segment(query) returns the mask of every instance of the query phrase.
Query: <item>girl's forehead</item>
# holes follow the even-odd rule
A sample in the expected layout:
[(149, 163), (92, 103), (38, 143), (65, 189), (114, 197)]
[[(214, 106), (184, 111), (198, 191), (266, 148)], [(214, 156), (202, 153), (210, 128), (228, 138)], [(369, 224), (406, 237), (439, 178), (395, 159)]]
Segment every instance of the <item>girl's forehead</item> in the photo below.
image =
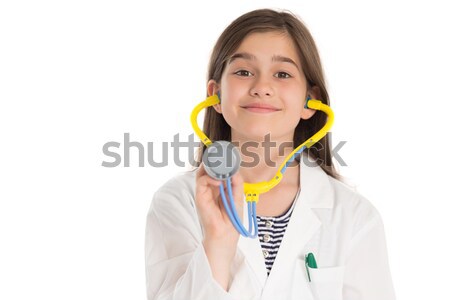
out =
[(265, 48), (269, 47), (275, 43), (279, 46), (283, 43), (285, 46), (295, 48), (293, 41), (289, 34), (285, 32), (278, 32), (270, 31), (268, 32), (256, 32), (250, 33), (244, 37), (239, 46), (238, 49), (242, 47), (260, 46)]
[(232, 62), (239, 57), (248, 60), (258, 60), (268, 58), (275, 60), (272, 58), (288, 58), (293, 61), (298, 65), (300, 64), (298, 51), (291, 37), (286, 32), (256, 32), (248, 34), (242, 41), (238, 47), (230, 56), (228, 63)]

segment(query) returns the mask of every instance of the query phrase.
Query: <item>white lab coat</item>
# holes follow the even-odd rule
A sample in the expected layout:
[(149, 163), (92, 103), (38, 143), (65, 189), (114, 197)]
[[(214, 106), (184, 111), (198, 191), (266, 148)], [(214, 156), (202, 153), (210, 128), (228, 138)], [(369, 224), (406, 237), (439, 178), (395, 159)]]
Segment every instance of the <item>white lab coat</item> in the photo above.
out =
[[(290, 299), (309, 300), (313, 299), (330, 300), (390, 300), (395, 298), (389, 267), (383, 224), (378, 212), (370, 202), (340, 182), (327, 175), (317, 164), (302, 159), (300, 167), (300, 192), (269, 277), (258, 238), (253, 239), (240, 237), (236, 254), (231, 267), (232, 272), (228, 291), (224, 290), (213, 278), (202, 243), (202, 231), (194, 200), (196, 171), (188, 171), (178, 175), (163, 185), (154, 195), (147, 218), (145, 250), (148, 299), (201, 300)], [(304, 258), (310, 251), (314, 254), (319, 268), (310, 270), (311, 283), (308, 279)], [(248, 224), (247, 213), (245, 209), (244, 225)]]

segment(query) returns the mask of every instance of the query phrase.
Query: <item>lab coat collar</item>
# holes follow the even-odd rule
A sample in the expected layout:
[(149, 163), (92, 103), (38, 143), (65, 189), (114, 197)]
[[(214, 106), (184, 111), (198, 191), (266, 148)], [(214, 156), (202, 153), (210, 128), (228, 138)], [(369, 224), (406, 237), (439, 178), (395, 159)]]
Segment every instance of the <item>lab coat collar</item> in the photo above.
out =
[(330, 182), (330, 178), (315, 161), (305, 155), (301, 157), (300, 176), (300, 187), (302, 196), (300, 197), (304, 204), (311, 208), (332, 208), (334, 204), (334, 199), (332, 193), (332, 187)]
[[(307, 157), (302, 155), (299, 171), (300, 173), (300, 192), (297, 197), (296, 202), (290, 220), (279, 249), (269, 277), (267, 277), (267, 272), (261, 246), (258, 238), (251, 239), (241, 236), (238, 243), (238, 255), (241, 253), (257, 277), (259, 282), (267, 291), (276, 287), (278, 282), (283, 281), (284, 276), (289, 276), (285, 271), (293, 268), (291, 266), (304, 257), (303, 249), (320, 228), (322, 223), (312, 209), (317, 208), (332, 208), (334, 203), (334, 199), (332, 187), (328, 175), (322, 170), (318, 164)], [(244, 205), (244, 226), (248, 226), (247, 205)]]

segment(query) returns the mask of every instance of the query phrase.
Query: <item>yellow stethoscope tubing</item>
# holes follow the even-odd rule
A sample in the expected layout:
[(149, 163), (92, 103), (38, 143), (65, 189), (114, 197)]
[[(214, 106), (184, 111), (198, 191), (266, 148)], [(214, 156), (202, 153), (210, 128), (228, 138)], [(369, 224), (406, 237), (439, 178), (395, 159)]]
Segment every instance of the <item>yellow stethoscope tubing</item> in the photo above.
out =
[[(283, 162), (275, 175), (271, 180), (257, 183), (244, 183), (244, 192), (246, 196), (246, 201), (258, 202), (259, 198), (259, 194), (265, 193), (277, 185), (283, 177), (282, 171), (290, 159), (303, 147), (309, 148), (323, 138), (331, 128), (334, 122), (334, 114), (330, 107), (319, 100), (309, 99), (306, 103), (305, 107), (324, 112), (327, 116), (327, 122), (320, 130), (290, 153)], [(194, 108), (191, 114), (191, 123), (194, 131), (200, 139), (207, 147), (213, 143), (211, 141), (199, 127), (197, 123), (197, 118), (199, 113), (202, 109), (221, 103), (219, 98), (216, 94), (209, 97)]]
[(207, 137), (205, 133), (202, 131), (198, 125), (197, 120), (198, 115), (202, 109), (221, 103), (219, 98), (216, 94), (214, 95), (207, 98), (207, 99), (195, 106), (191, 114), (190, 120), (194, 131), (200, 139), (207, 147), (212, 144), (211, 140)]

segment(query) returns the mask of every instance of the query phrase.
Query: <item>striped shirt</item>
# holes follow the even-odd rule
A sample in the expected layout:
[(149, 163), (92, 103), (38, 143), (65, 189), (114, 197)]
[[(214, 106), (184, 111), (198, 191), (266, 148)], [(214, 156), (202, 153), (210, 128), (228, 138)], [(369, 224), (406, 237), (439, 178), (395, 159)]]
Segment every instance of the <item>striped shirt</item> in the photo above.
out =
[(290, 207), (286, 212), (279, 216), (275, 217), (257, 216), (258, 230), (258, 234), (262, 251), (265, 261), (267, 272), (268, 277), (273, 265), (279, 248), (281, 244), (284, 233), (288, 225), (296, 200), (298, 196), (299, 192), (297, 192), (297, 195)]

